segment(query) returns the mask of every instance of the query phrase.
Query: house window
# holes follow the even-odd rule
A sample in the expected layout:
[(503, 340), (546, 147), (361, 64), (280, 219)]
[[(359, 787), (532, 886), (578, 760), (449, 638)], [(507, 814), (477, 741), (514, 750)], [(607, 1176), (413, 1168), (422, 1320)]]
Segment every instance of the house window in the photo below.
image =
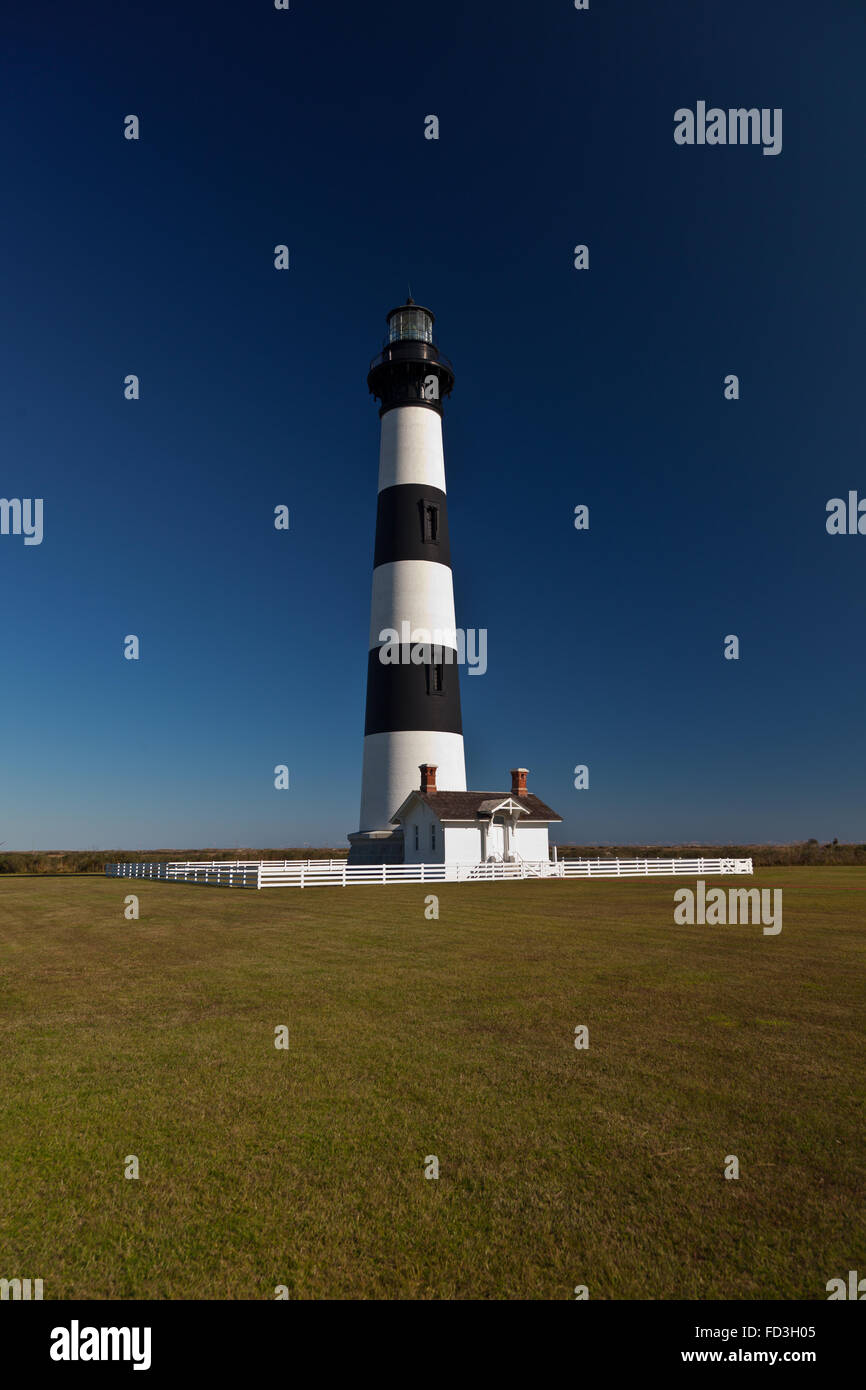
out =
[(439, 544), (440, 509), (438, 505), (424, 501), (419, 504), (421, 509), (422, 539), (424, 543), (433, 544)]
[(434, 822), (431, 826), (431, 851), (435, 853), (436, 851), (436, 826)]
[(427, 665), (426, 669), (427, 677), (427, 691), (428, 695), (444, 695), (444, 663), (432, 663)]
[(414, 846), (416, 853), (419, 849), (419, 827), (416, 823), (414, 826)]

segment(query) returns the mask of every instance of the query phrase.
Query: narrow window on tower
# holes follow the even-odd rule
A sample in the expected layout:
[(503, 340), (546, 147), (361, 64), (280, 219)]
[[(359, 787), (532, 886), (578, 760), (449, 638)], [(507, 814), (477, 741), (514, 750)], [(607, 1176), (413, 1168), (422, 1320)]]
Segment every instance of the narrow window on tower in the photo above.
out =
[(427, 691), (428, 695), (444, 695), (444, 663), (434, 663), (426, 666), (427, 682)]
[(422, 539), (425, 544), (439, 544), (439, 505), (423, 501), (420, 503), (422, 528)]
[(431, 851), (434, 852), (436, 851), (436, 827), (434, 822), (431, 826)]
[(419, 828), (418, 824), (414, 824), (414, 847), (416, 852), (419, 851)]

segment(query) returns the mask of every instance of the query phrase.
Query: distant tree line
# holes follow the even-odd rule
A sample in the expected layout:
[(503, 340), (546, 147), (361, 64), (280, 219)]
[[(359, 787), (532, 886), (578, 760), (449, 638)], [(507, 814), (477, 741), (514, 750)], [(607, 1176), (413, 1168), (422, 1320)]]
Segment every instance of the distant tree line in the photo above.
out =
[(221, 849), (97, 850), (10, 852), (0, 851), (0, 874), (35, 874), (50, 875), (61, 874), (104, 873), (106, 863), (123, 862), (203, 861), (226, 860), (281, 860), (288, 859), (345, 858), (349, 847), (334, 848), (317, 848), (305, 847), (278, 849)]
[[(218, 860), (340, 859), (347, 856), (348, 848), (304, 848), (255, 849), (115, 850), (0, 852), (0, 874), (64, 874), (103, 873), (107, 862), (153, 862), (173, 860), (196, 862)], [(756, 866), (838, 865), (866, 865), (866, 844), (830, 842), (822, 844), (816, 839), (788, 844), (734, 845), (561, 845), (556, 848), (560, 858), (586, 858), (751, 857)]]
[(701, 845), (585, 846), (557, 846), (559, 858), (670, 858), (719, 857), (752, 858), (754, 866), (866, 865), (866, 844), (830, 842), (822, 844), (815, 839), (787, 844)]

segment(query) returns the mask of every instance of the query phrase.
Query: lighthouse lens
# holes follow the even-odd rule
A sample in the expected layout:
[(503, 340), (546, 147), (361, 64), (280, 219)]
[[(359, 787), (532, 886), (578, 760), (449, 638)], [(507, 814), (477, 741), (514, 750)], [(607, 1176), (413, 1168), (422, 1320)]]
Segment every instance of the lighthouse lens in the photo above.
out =
[(432, 322), (430, 316), (422, 310), (410, 308), (399, 310), (391, 316), (389, 327), (389, 341), (408, 340), (415, 340), (432, 343)]

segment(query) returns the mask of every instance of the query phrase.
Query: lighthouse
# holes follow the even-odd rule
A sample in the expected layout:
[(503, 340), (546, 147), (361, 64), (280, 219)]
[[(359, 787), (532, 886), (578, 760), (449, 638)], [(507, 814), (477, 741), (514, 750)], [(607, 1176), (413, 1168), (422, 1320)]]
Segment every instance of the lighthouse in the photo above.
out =
[(380, 403), (381, 425), (377, 512), (367, 670), (367, 690), (359, 831), (350, 835), (349, 863), (404, 862), (403, 828), (394, 820), (395, 814), (418, 783), (420, 766), (434, 767), (440, 789), (466, 791), (466, 782), (457, 661), (458, 646), (451, 565), (442, 430), (443, 402), (455, 383), (452, 367), (433, 341), (434, 314), (410, 298), (388, 313), (385, 346), (371, 363), (367, 380), (370, 392)]

